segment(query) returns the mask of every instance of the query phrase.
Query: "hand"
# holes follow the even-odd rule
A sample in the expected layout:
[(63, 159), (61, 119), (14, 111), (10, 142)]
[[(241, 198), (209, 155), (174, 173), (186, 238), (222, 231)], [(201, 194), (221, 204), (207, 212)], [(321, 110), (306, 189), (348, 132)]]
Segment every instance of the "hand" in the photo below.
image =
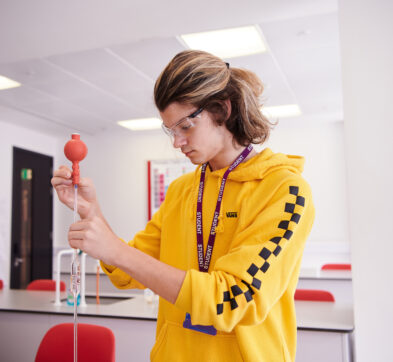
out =
[(72, 224), (69, 229), (68, 238), (69, 243), (72, 248), (80, 249), (92, 257), (103, 261), (108, 264), (113, 265), (116, 263), (117, 257), (123, 250), (124, 246), (129, 247), (117, 237), (105, 221), (99, 217), (93, 217), (93, 218), (85, 219)]
[[(80, 178), (80, 182), (78, 186), (78, 212), (81, 218), (83, 219), (97, 215), (101, 212), (97, 201), (95, 188), (93, 182), (87, 178)], [(72, 172), (67, 166), (60, 166), (60, 168), (54, 171), (54, 175), (50, 182), (56, 191), (60, 201), (72, 210), (74, 205), (74, 188), (71, 177)]]

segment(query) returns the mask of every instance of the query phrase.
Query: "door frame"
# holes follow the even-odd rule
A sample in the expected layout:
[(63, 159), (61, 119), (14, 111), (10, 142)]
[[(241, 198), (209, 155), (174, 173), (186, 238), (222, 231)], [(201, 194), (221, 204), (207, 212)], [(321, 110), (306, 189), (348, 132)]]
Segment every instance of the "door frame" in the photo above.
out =
[[(53, 189), (50, 183), (50, 179), (53, 172), (53, 157), (14, 146), (13, 148), (12, 197), (12, 218), (11, 237), (10, 254), (11, 258), (10, 263), (10, 289), (20, 289), (20, 278), (17, 270), (14, 266), (15, 258), (19, 257), (17, 248), (20, 241), (21, 229), (21, 180), (20, 171), (21, 167), (33, 169), (32, 204), (32, 220), (31, 237), (32, 241), (31, 264), (31, 280), (40, 279), (52, 279), (53, 269)], [(32, 167), (32, 162), (40, 163), (41, 172), (39, 172)], [(26, 164), (22, 166), (17, 161), (26, 156)], [(42, 172), (43, 168), (46, 172)], [(47, 194), (45, 190), (49, 190)]]

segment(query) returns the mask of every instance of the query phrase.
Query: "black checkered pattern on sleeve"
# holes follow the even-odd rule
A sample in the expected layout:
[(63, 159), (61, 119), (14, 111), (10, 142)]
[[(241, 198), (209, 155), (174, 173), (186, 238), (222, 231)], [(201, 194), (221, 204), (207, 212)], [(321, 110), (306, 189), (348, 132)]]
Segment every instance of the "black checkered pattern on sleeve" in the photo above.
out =
[(230, 290), (224, 291), (223, 296), (222, 303), (217, 304), (217, 314), (219, 315), (223, 313), (224, 305), (228, 304), (232, 310), (237, 308), (238, 304), (236, 298), (244, 297), (248, 303), (252, 300), (255, 293), (254, 289), (260, 290), (263, 281), (257, 276), (268, 272), (270, 265), (269, 260), (271, 260), (272, 256), (276, 257), (280, 254), (283, 242), (291, 240), (293, 233), (294, 226), (299, 223), (301, 216), (302, 215), (294, 211), (297, 210), (296, 205), (303, 207), (305, 206), (305, 198), (299, 194), (299, 186), (289, 186), (289, 193), (291, 196), (291, 202), (286, 202), (284, 210), (286, 218), (280, 221), (277, 227), (277, 236), (272, 237), (270, 241), (275, 244), (274, 249), (272, 251), (265, 247), (262, 248), (255, 261), (251, 264), (247, 270), (247, 272), (252, 278), (251, 285), (242, 280), (241, 282), (246, 288), (242, 288), (238, 285), (234, 285), (230, 287)]

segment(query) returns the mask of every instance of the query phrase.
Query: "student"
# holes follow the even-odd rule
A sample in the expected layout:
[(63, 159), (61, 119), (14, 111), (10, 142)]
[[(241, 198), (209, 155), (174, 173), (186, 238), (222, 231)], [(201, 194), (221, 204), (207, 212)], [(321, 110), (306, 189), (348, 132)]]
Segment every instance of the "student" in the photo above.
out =
[[(209, 53), (189, 50), (181, 52), (173, 58), (156, 81), (154, 92), (155, 102), (163, 121), (163, 129), (173, 140), (174, 147), (178, 148), (195, 164), (199, 165), (195, 172), (184, 175), (173, 182), (168, 189), (165, 200), (144, 231), (138, 232), (130, 242), (123, 242), (112, 230), (101, 213), (92, 182), (82, 177), (79, 187), (79, 212), (82, 220), (71, 225), (68, 236), (70, 245), (100, 259), (102, 267), (115, 286), (121, 289), (148, 287), (161, 296), (159, 307), (156, 342), (150, 356), (152, 361), (293, 361), (295, 357), (297, 332), (294, 299), (304, 245), (314, 220), (314, 210), (310, 188), (301, 175), (304, 161), (302, 157), (274, 153), (268, 148), (257, 154), (251, 144), (261, 144), (268, 138), (271, 124), (261, 113), (259, 99), (263, 90), (262, 82), (251, 72), (235, 68)], [(63, 166), (54, 173), (52, 181), (60, 200), (72, 209), (73, 195), (70, 170)]]

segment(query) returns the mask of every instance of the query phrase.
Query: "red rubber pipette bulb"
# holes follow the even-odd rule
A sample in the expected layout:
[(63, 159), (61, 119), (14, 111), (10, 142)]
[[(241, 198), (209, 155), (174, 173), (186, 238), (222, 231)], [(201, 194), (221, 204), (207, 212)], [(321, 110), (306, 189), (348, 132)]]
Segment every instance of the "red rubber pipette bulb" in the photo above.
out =
[(72, 176), (72, 180), (74, 185), (78, 185), (80, 180), (79, 162), (85, 158), (87, 154), (87, 147), (84, 142), (80, 140), (80, 134), (71, 134), (71, 140), (67, 142), (64, 148), (64, 152), (66, 157), (72, 162), (72, 170), (73, 168)]

